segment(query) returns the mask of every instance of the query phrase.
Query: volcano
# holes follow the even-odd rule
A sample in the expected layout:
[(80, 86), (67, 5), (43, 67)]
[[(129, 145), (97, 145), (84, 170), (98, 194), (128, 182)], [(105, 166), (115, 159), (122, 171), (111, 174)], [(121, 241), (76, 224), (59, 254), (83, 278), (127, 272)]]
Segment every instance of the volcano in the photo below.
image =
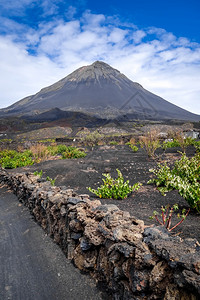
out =
[(0, 110), (0, 115), (33, 115), (44, 113), (52, 112), (52, 109), (58, 108), (63, 111), (88, 113), (95, 116), (101, 117), (114, 118), (125, 115), (130, 118), (163, 120), (164, 119), (172, 119), (198, 121), (200, 120), (200, 116), (189, 112), (144, 89), (140, 84), (132, 81), (119, 71), (113, 68), (109, 65), (101, 61), (97, 61), (88, 66), (83, 66), (59, 81), (52, 85), (43, 89), (34, 95), (25, 98), (4, 109)]

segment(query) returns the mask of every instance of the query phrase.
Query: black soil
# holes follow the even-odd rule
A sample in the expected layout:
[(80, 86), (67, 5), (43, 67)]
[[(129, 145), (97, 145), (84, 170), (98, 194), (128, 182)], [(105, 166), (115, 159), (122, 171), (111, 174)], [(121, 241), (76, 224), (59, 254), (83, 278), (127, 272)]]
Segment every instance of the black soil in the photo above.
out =
[[(143, 149), (139, 149), (135, 154), (128, 146), (121, 146), (100, 146), (93, 149), (89, 149), (86, 158), (69, 160), (55, 160), (47, 161), (28, 167), (17, 169), (20, 171), (31, 171), (31, 172), (43, 170), (43, 177), (48, 176), (56, 180), (55, 184), (59, 186), (64, 185), (73, 189), (79, 194), (89, 194), (91, 199), (98, 199), (86, 189), (88, 187), (97, 188), (102, 182), (102, 173), (109, 172), (115, 178), (117, 174), (116, 169), (118, 168), (122, 173), (125, 179), (130, 179), (130, 185), (140, 181), (143, 185), (139, 191), (133, 193), (123, 200), (101, 199), (102, 204), (116, 204), (122, 210), (128, 211), (132, 215), (139, 219), (144, 220), (145, 225), (152, 225), (156, 222), (148, 218), (153, 215), (153, 210), (161, 211), (161, 206), (170, 205), (177, 203), (181, 209), (189, 209), (188, 203), (179, 195), (177, 191), (170, 191), (165, 197), (152, 185), (148, 185), (147, 181), (151, 178), (152, 174), (148, 170), (157, 166), (158, 161), (166, 160), (171, 164), (175, 159), (180, 158), (181, 154), (176, 151), (179, 149), (170, 149), (165, 153), (161, 150), (156, 159), (154, 160), (148, 158)], [(183, 223), (174, 230), (174, 234), (179, 234), (184, 238), (197, 238), (200, 242), (200, 214), (193, 210), (191, 210), (188, 216)], [(194, 155), (194, 149), (188, 149), (187, 156)], [(175, 221), (180, 221), (174, 216)], [(11, 171), (16, 173), (16, 170)]]

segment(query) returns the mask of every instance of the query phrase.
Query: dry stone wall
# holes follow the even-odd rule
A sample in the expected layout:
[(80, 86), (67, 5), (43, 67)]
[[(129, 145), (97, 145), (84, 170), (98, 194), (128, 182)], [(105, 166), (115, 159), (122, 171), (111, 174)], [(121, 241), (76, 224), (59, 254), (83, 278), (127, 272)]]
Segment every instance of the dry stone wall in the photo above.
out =
[(29, 208), (30, 212), (45, 231), (62, 249), (68, 259), (72, 260), (79, 269), (90, 274), (99, 282), (104, 283), (113, 299), (133, 299), (140, 300), (144, 299), (185, 300), (195, 300), (200, 299), (200, 245), (196, 239), (187, 239), (183, 241), (180, 237), (173, 237), (162, 227), (150, 227), (144, 226), (144, 222), (133, 217), (127, 212), (119, 210), (116, 205), (103, 205), (98, 200), (90, 201), (88, 195), (78, 195), (66, 187), (54, 187), (49, 183), (30, 173), (22, 174), (10, 174), (2, 170), (0, 180), (8, 185), (14, 192), (20, 201)]

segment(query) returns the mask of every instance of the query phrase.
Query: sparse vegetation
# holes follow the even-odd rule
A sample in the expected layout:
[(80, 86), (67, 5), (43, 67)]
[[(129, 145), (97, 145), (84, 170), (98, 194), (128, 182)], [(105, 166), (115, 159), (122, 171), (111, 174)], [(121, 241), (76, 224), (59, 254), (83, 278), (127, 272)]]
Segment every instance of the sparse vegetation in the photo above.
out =
[(129, 146), (132, 150), (133, 152), (137, 152), (138, 151), (138, 147), (135, 145), (131, 145), (133, 144), (129, 145)]
[(118, 142), (116, 141), (110, 141), (110, 143), (108, 144), (113, 145), (118, 145)]
[(180, 146), (179, 142), (175, 139), (171, 140), (173, 141), (169, 141), (163, 142), (162, 148), (165, 150), (169, 148), (177, 147), (181, 147)]
[(40, 171), (36, 171), (33, 173), (35, 176), (39, 176), (41, 178), (43, 174), (43, 171), (41, 169)]
[[(48, 180), (53, 187), (55, 184), (55, 179), (50, 178), (52, 177), (47, 176), (46, 179), (47, 182)], [(43, 172), (41, 169), (40, 171), (36, 171), (33, 173), (35, 176), (39, 176), (41, 178), (43, 174)]]
[(127, 198), (128, 194), (129, 194), (135, 190), (136, 191), (140, 188), (141, 184), (137, 183), (132, 186), (129, 184), (129, 180), (125, 181), (124, 180), (123, 176), (120, 170), (116, 169), (118, 176), (116, 179), (113, 179), (110, 174), (102, 174), (105, 178), (106, 179), (102, 178), (104, 184), (97, 188), (97, 190), (93, 189), (90, 187), (88, 187), (88, 190), (96, 195), (101, 198), (110, 199), (110, 198), (117, 199), (123, 199)]
[(55, 184), (55, 179), (53, 179), (48, 176), (46, 177), (46, 181), (49, 181), (52, 186), (56, 185)]
[(129, 142), (126, 143), (126, 145), (127, 145), (134, 151), (132, 152), (137, 152), (138, 151), (138, 147), (134, 144), (136, 144), (136, 142), (134, 138), (131, 138)]
[(88, 134), (84, 135), (81, 139), (86, 145), (93, 146), (97, 145), (101, 140), (102, 142), (102, 140), (104, 136), (105, 135), (101, 134), (96, 130), (95, 131)]
[(183, 133), (182, 132), (178, 134), (177, 133), (176, 139), (178, 142), (180, 146), (184, 153), (185, 151), (186, 153), (186, 149), (189, 145), (193, 145), (193, 141), (195, 140), (190, 137), (185, 137)]
[(12, 141), (12, 139), (3, 138), (5, 139), (0, 139), (0, 143), (11, 143)]
[(29, 150), (23, 150), (23, 148), (21, 147), (17, 149), (20, 151), (12, 150), (4, 150), (0, 151), (0, 164), (2, 168), (7, 168), (11, 169), (19, 167), (23, 167), (28, 165), (32, 165), (48, 159), (53, 156), (60, 155), (60, 158), (64, 159), (81, 158), (86, 156), (86, 152), (82, 151), (75, 147), (62, 145), (47, 146), (39, 143), (36, 144), (31, 146)]
[(144, 136), (140, 136), (139, 141), (141, 148), (144, 148), (147, 153), (148, 157), (154, 158), (155, 157), (155, 153), (156, 149), (160, 147), (160, 143), (158, 135), (159, 131), (156, 129), (149, 129), (145, 134)]
[(48, 150), (48, 147), (47, 146), (40, 143), (38, 143), (36, 144), (31, 146), (30, 149), (31, 154), (32, 152), (33, 157), (36, 162), (39, 162), (46, 159), (50, 156), (50, 154)]
[(50, 138), (46, 138), (48, 139), (39, 140), (38, 143), (55, 143), (55, 139)]
[[(160, 214), (156, 211), (153, 212), (153, 216), (149, 218), (151, 219), (155, 219), (160, 225), (165, 226), (165, 228), (169, 231), (171, 231), (178, 227), (185, 219), (189, 213), (190, 209), (189, 208), (186, 214), (186, 209), (183, 209), (181, 213), (182, 214), (178, 213), (176, 216), (180, 219), (181, 217), (181, 220), (172, 227), (171, 226), (172, 222), (172, 218), (174, 211), (178, 210), (179, 208), (177, 204), (175, 204), (171, 207), (171, 209), (169, 205), (166, 206), (161, 208), (161, 214)], [(161, 219), (158, 218), (159, 214), (161, 217)]]

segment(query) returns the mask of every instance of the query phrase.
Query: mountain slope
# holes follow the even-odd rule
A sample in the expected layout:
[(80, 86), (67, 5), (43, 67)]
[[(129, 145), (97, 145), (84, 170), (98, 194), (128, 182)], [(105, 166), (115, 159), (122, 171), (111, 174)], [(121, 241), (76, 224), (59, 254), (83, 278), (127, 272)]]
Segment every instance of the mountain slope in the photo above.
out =
[(137, 114), (139, 118), (162, 119), (200, 120), (200, 116), (191, 113), (174, 105), (158, 96), (146, 90), (139, 84), (132, 81), (115, 69), (111, 67), (106, 63), (97, 61), (91, 65), (82, 67), (78, 69), (66, 77), (54, 84), (41, 90), (36, 94), (25, 98), (17, 102), (6, 109), (2, 110), (3, 113), (28, 114), (32, 114), (44, 112), (52, 109), (56, 107), (62, 110), (69, 111), (79, 111), (92, 113), (99, 116), (116, 117), (123, 114)]
[(87, 127), (100, 126), (103, 124), (105, 124), (106, 120), (87, 114), (82, 113), (80, 112), (64, 111), (57, 108), (55, 108), (48, 111), (44, 112), (40, 114), (34, 115), (29, 116), (25, 115), (21, 117), (23, 119), (30, 122), (36, 122), (41, 123), (45, 122), (62, 121), (67, 125), (71, 127), (79, 127), (83, 126)]

